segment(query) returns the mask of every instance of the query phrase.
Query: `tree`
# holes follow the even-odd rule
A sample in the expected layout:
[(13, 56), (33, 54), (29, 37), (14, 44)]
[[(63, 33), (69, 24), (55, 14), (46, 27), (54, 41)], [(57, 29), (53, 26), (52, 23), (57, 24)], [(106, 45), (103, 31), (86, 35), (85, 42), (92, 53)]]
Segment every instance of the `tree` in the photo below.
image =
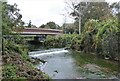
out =
[(78, 31), (79, 27), (79, 22), (78, 21), (80, 20), (76, 20), (74, 23), (74, 28), (75, 26), (74, 31), (74, 32), (79, 33), (79, 29)]
[(56, 25), (56, 29), (62, 29), (57, 23)]
[(3, 20), (2, 24), (2, 28), (3, 32), (2, 30), (4, 36), (5, 35), (7, 34), (7, 35), (11, 33), (11, 31), (15, 29), (16, 28), (23, 27), (21, 26), (25, 23), (21, 20), (22, 16), (19, 12), (20, 11), (17, 7), (17, 4), (11, 5), (7, 4), (7, 2), (3, 2), (2, 5), (2, 22)]
[(78, 23), (79, 20), (79, 27), (81, 22), (81, 29), (80, 27), (81, 31), (80, 29), (81, 33), (84, 29), (84, 26), (85, 22), (89, 20), (89, 19), (102, 20), (104, 17), (104, 20), (107, 19), (107, 18), (112, 16), (111, 10), (108, 3), (106, 2), (74, 2), (70, 0), (68, 1), (71, 1), (71, 4), (67, 5), (69, 6), (69, 8), (73, 11), (69, 14), (72, 15)]
[(31, 25), (31, 20), (29, 20), (28, 27), (30, 27), (31, 29), (32, 23)]
[(61, 29), (59, 25), (54, 22), (51, 21), (45, 24), (43, 24), (38, 28), (42, 28), (55, 29)]
[(63, 33), (68, 34), (73, 34), (75, 31), (74, 27), (75, 29), (74, 24), (75, 23), (66, 23), (62, 25), (63, 31)]
[(43, 24), (38, 28), (45, 28), (45, 25)]
[(73, 12), (69, 14), (76, 17), (75, 18), (79, 20), (79, 26), (78, 31), (79, 29), (79, 34), (81, 34), (81, 19), (83, 7), (82, 9), (83, 6), (80, 6), (81, 7), (77, 8), (78, 6), (77, 6), (80, 2), (81, 1), (77, 1), (73, 0), (74, 1), (70, 0), (65, 2), (68, 4), (68, 5), (70, 9), (72, 9)]
[[(113, 17), (110, 6), (109, 5), (107, 2), (99, 2), (101, 3), (95, 2), (97, 3), (90, 3), (90, 5), (88, 7), (89, 13), (85, 13), (87, 14), (83, 17), (84, 19), (86, 15), (87, 18), (84, 20), (87, 21), (89, 19), (93, 19), (103, 21), (101, 20), (106, 20), (110, 18), (114, 18)], [(87, 17), (87, 15), (88, 15), (88, 16)]]
[(55, 29), (56, 29), (56, 25), (55, 22), (50, 21), (50, 23), (49, 21), (46, 25), (46, 28)]

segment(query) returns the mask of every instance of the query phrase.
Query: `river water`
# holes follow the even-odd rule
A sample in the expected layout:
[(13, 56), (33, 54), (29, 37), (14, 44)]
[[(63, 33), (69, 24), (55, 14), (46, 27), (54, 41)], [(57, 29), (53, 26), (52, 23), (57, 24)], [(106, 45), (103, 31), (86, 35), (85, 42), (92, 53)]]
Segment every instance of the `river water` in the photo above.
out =
[(81, 67), (76, 64), (76, 60), (75, 59), (72, 55), (72, 52), (68, 50), (66, 50), (63, 48), (53, 48), (55, 49), (41, 50), (29, 52), (29, 56), (34, 58), (38, 58), (47, 62), (43, 63), (41, 63), (36, 66), (37, 68), (41, 70), (47, 74), (53, 79), (77, 79), (90, 78), (94, 79), (105, 78), (105, 74), (103, 72), (101, 73), (102, 74), (93, 72), (85, 73), (87, 71), (80, 71), (82, 70)]

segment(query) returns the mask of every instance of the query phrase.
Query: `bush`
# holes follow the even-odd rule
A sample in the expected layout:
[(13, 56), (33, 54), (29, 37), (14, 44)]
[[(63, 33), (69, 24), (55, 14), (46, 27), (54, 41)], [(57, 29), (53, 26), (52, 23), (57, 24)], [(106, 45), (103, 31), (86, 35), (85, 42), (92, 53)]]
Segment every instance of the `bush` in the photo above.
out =
[(73, 38), (77, 35), (73, 34), (63, 34), (65, 35), (53, 36), (47, 36), (47, 38), (45, 40), (44, 45), (48, 47), (56, 47), (60, 48), (63, 47), (70, 46), (71, 43)]
[[(113, 19), (109, 19), (105, 21), (100, 21), (102, 22), (94, 20), (88, 20), (90, 21), (86, 22), (85, 27), (85, 29), (83, 33), (82, 34), (84, 38), (83, 40), (84, 42), (84, 48), (88, 47), (86, 48), (90, 49), (92, 47), (93, 47), (92, 50), (95, 50), (93, 51), (91, 52), (94, 52), (100, 55), (100, 56), (104, 56), (104, 57), (108, 56), (109, 58), (114, 59), (118, 56), (116, 55), (118, 50), (117, 51), (118, 47), (117, 49), (118, 45), (117, 47), (118, 44), (117, 37), (116, 33), (120, 31), (118, 27), (118, 21)], [(90, 50), (85, 50), (89, 52), (90, 52)]]

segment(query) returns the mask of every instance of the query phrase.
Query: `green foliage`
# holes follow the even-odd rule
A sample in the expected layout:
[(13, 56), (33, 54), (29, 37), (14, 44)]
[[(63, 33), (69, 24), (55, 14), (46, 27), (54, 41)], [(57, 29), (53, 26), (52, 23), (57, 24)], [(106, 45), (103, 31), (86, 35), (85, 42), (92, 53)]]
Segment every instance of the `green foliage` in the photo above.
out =
[[(25, 46), (25, 42), (23, 38), (18, 36), (15, 36), (10, 39), (6, 39), (8, 40), (4, 39), (4, 44), (5, 48), (4, 46), (5, 50), (3, 51), (7, 51), (7, 50), (16, 52), (20, 54), (21, 54), (22, 59), (24, 60), (28, 60), (29, 58), (27, 51), (27, 47)], [(21, 44), (21, 42), (22, 42), (22, 43)], [(24, 44), (24, 45), (23, 46), (23, 44)]]
[[(85, 27), (85, 29), (83, 33), (82, 34), (83, 36), (81, 37), (84, 37), (82, 41), (84, 41), (84, 48), (88, 47), (89, 50), (91, 46), (92, 47), (94, 48), (91, 49), (91, 52), (95, 52), (96, 51), (92, 51), (92, 49), (95, 50), (97, 50), (96, 54), (97, 53), (98, 53), (105, 56), (105, 57), (108, 56), (110, 57), (108, 58), (115, 59), (118, 49), (117, 51), (117, 46), (118, 42), (117, 39), (117, 35), (116, 35), (120, 30), (119, 31), (118, 20), (116, 19), (109, 19), (105, 21), (88, 20), (90, 21), (86, 22)], [(86, 44), (88, 45), (85, 45)]]
[(42, 28), (55, 29), (60, 29), (60, 26), (58, 25), (54, 22), (51, 21), (45, 24), (43, 24), (38, 28)]
[[(23, 60), (27, 60), (26, 61), (30, 59), (28, 55), (28, 53), (26, 49), (22, 50), (21, 56)], [(20, 48), (19, 47), (19, 49), (20, 49)]]
[[(25, 43), (24, 39), (21, 39), (20, 37), (15, 37), (16, 38), (12, 37), (13, 38), (5, 39), (3, 37), (5, 49), (11, 50), (11, 51), (14, 51), (19, 53), (22, 54), (23, 51), (24, 51), (25, 48), (26, 48), (26, 46), (22, 45), (23, 44)], [(22, 41), (23, 41), (23, 42)], [(22, 43), (21, 42), (22, 42)], [(21, 43), (21, 44), (20, 44)]]
[(75, 34), (66, 34), (54, 37), (52, 36), (48, 36), (46, 40), (45, 39), (45, 44), (46, 46), (55, 47), (68, 47), (73, 49), (82, 51), (86, 53), (91, 53), (89, 52), (95, 53), (104, 58), (108, 57), (110, 59), (114, 59), (114, 60), (118, 59), (117, 55), (118, 49), (117, 32), (120, 32), (120, 30), (118, 24), (118, 20), (116, 19), (110, 19), (102, 21), (92, 19), (90, 20), (89, 21), (85, 23), (85, 27), (83, 28), (85, 28), (81, 35)]
[(47, 27), (52, 29), (56, 29), (56, 24), (53, 22), (48, 22), (46, 25)]
[(57, 37), (51, 36), (47, 36), (47, 38), (45, 40), (44, 45), (50, 47), (63, 47), (70, 46), (71, 43), (74, 36), (75, 38), (76, 34), (63, 34), (65, 35), (55, 36)]
[(63, 33), (66, 34), (71, 34), (79, 32), (78, 31), (77, 32), (78, 28), (75, 24), (71, 23), (64, 23), (62, 26)]
[(41, 28), (45, 28), (45, 25), (43, 24), (39, 27)]
[(98, 20), (90, 19), (89, 21), (85, 23), (84, 33), (87, 33), (85, 32), (90, 33), (91, 33), (96, 29), (98, 24)]
[[(7, 81), (7, 79), (16, 79), (16, 81), (21, 81), (23, 79), (29, 78), (29, 76), (30, 76), (34, 77), (31, 75), (27, 75), (27, 73), (24, 77), (24, 73), (26, 73), (30, 70), (34, 69), (34, 71), (39, 72), (34, 66), (31, 62), (29, 57), (27, 48), (21, 44), (17, 44), (13, 41), (9, 39), (10, 40), (6, 39), (6, 40), (4, 39), (3, 45), (4, 43), (3, 61), (4, 65), (3, 66), (3, 70), (2, 74), (3, 72), (3, 77), (5, 81)], [(44, 78), (44, 76), (40, 74), (42, 74), (41, 71), (39, 75), (38, 73), (38, 76), (43, 76)], [(24, 70), (21, 70), (22, 69)]]
[(5, 64), (4, 67), (3, 72), (4, 70), (3, 75), (3, 77), (6, 78), (17, 78), (16, 75), (17, 67), (15, 65), (9, 64)]
[(28, 24), (28, 27), (31, 27), (32, 26), (31, 21), (31, 19)]
[(20, 26), (23, 27), (23, 23), (25, 23), (21, 20), (22, 16), (19, 12), (19, 9), (17, 8), (17, 4), (11, 5), (7, 4), (7, 2), (3, 2), (2, 5), (2, 27), (3, 35), (7, 35), (11, 34), (12, 30), (16, 27)]
[(81, 2), (76, 4), (72, 3), (73, 6), (74, 4), (73, 8), (74, 6), (73, 10), (75, 11), (71, 12), (71, 15), (76, 18), (74, 19), (77, 21), (79, 21), (79, 13), (81, 13), (81, 20), (82, 32), (84, 30), (84, 26), (86, 22), (90, 19), (101, 20), (106, 20), (111, 17), (112, 17), (112, 12), (111, 8), (110, 8), (108, 3), (106, 2), (86, 2), (88, 3), (84, 2)]
[[(20, 29), (22, 28), (24, 23), (23, 23), (21, 19), (22, 17), (23, 16), (19, 13), (19, 9), (18, 9), (16, 4), (12, 5), (10, 5), (5, 2), (3, 2), (2, 8), (3, 6), (2, 14), (3, 20), (2, 24), (3, 32), (3, 51), (2, 49), (3, 53), (2, 55), (3, 59), (3, 81), (10, 81), (11, 78), (11, 81), (13, 81), (14, 78), (17, 81), (24, 81), (24, 79), (31, 77), (29, 76), (33, 77), (34, 77), (34, 76), (26, 74), (29, 71), (33, 69), (35, 70), (33, 71), (39, 72), (33, 65), (30, 61), (30, 59), (27, 52), (28, 52), (26, 46), (27, 43), (25, 42), (24, 38), (19, 36), (20, 35), (11, 35), (12, 31), (15, 29), (20, 27)], [(40, 74), (42, 73), (38, 74), (38, 77), (45, 77)], [(19, 77), (20, 76), (22, 77)]]

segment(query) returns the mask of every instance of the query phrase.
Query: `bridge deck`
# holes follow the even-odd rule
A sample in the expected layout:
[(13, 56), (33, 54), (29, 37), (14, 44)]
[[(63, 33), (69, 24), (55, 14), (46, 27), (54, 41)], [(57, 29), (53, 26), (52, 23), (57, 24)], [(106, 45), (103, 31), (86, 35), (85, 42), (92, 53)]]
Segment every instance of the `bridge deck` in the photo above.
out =
[(22, 35), (57, 35), (62, 34), (62, 30), (55, 29), (51, 29), (39, 28), (26, 28), (21, 30), (19, 30), (21, 31), (17, 30), (12, 33), (18, 33)]

